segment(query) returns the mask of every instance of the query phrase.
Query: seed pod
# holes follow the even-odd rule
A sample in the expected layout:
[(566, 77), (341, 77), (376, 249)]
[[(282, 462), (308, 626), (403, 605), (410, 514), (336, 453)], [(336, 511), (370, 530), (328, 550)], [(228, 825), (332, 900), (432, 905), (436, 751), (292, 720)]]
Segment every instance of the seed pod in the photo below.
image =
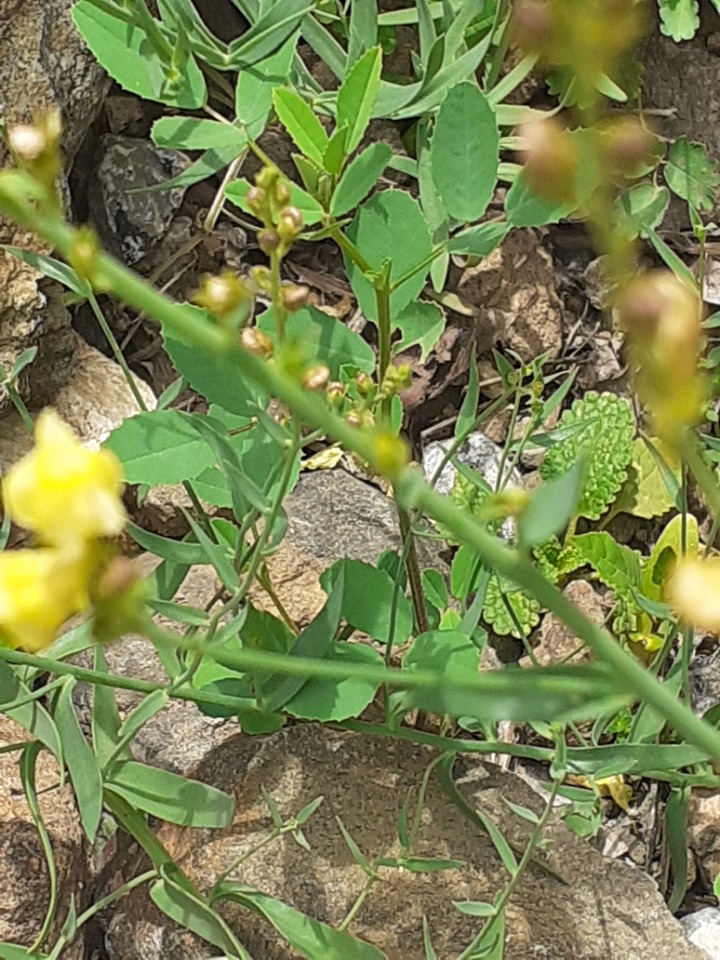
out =
[(273, 351), (273, 344), (267, 334), (255, 327), (244, 327), (240, 335), (241, 346), (249, 352), (255, 355), (263, 357), (268, 357), (272, 355)]
[(314, 392), (324, 391), (330, 380), (330, 372), (327, 366), (323, 364), (317, 364), (309, 369), (302, 377), (302, 385), (307, 389)]
[(307, 304), (308, 297), (310, 292), (308, 287), (304, 285), (286, 285), (281, 288), (281, 292), (283, 303), (287, 311), (291, 313), (297, 311)]
[(276, 251), (280, 244), (280, 238), (276, 230), (272, 229), (267, 229), (259, 232), (257, 236), (259, 246), (263, 253), (269, 256)]

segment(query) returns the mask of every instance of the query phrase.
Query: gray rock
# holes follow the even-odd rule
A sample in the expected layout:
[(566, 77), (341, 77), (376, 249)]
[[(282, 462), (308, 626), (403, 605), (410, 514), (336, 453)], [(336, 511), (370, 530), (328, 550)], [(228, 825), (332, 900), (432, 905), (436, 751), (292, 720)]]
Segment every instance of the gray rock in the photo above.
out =
[[(500, 471), (503, 449), (479, 431), (471, 434), (460, 447), (455, 455), (458, 461), (477, 470), (492, 489), (496, 488)], [(449, 439), (429, 443), (423, 453), (423, 472), (429, 481), (433, 479), (446, 455), (455, 442)], [(439, 477), (435, 483), (435, 488), (439, 493), (447, 495), (452, 490), (456, 476), (456, 468), (448, 460), (443, 467)], [(512, 470), (508, 482), (513, 486), (523, 486), (522, 477), (517, 470)]]
[(162, 184), (184, 170), (189, 163), (181, 153), (158, 149), (150, 141), (107, 134), (102, 140), (100, 158), (89, 185), (89, 203), (90, 215), (104, 243), (128, 264), (133, 264), (144, 257), (166, 233), (184, 196), (184, 188), (149, 191), (141, 189)]
[[(237, 805), (235, 824), (225, 830), (191, 832), (183, 828), (162, 827), (158, 836), (199, 888), (208, 890), (217, 876), (263, 839), (273, 827), (260, 791), (262, 787), (272, 796), (284, 819), (295, 815), (308, 803), (322, 795), (325, 800), (303, 828), (311, 848), (308, 852), (286, 834), (233, 870), (229, 877), (278, 898), (314, 918), (338, 926), (347, 915), (368, 879), (346, 847), (335, 818), (339, 817), (366, 857), (398, 856), (397, 823), (408, 790), (416, 800), (421, 778), (436, 754), (420, 746), (306, 725), (290, 727), (271, 737), (253, 739), (237, 736), (216, 749), (194, 774), (235, 794)], [(556, 820), (546, 828), (547, 845), (538, 850), (508, 905), (504, 960), (603, 960), (625, 957), (635, 960), (707, 960), (700, 951), (688, 943), (679, 924), (670, 916), (654, 883), (640, 871), (605, 858)], [(462, 814), (431, 776), (413, 854), (417, 856), (455, 858), (463, 863), (455, 869), (425, 874), (385, 867), (348, 929), (350, 933), (382, 949), (389, 960), (424, 960), (422, 925), (425, 916), (439, 957), (457, 957), (479, 931), (481, 922), (458, 912), (452, 901), (488, 901), (508, 883), (508, 876), (490, 839)], [(156, 910), (144, 889), (137, 888), (106, 916), (106, 946), (111, 960), (204, 960), (217, 955), (217, 950), (174, 925)], [(525, 849), (532, 827), (509, 810), (506, 800), (541, 812), (544, 801), (527, 783), (487, 762), (456, 761), (455, 782), (466, 804), (491, 818), (515, 850)], [(237, 905), (221, 904), (219, 908), (255, 960), (296, 960), (301, 955), (288, 947), (265, 921)], [(116, 878), (128, 879), (137, 864), (117, 863)]]
[(683, 917), (680, 921), (684, 928), (690, 942), (701, 949), (710, 960), (720, 960), (720, 909), (708, 907)]
[[(67, 173), (59, 180), (63, 196), (68, 197), (66, 176), (78, 148), (98, 110), (109, 84), (102, 69), (87, 49), (70, 16), (73, 0), (23, 0), (4, 4), (0, 21), (0, 45), (7, 55), (0, 58), (0, 113), (8, 125), (32, 122), (33, 118), (53, 109), (60, 109), (63, 123), (62, 147)], [(57, 284), (44, 280), (38, 271), (22, 263), (8, 253), (0, 252), (0, 363), (9, 372), (20, 353), (33, 346), (40, 347), (35, 362), (19, 379), (20, 394), (26, 402), (37, 407), (47, 404), (71, 374), (75, 361), (75, 341), (70, 324), (70, 317), (61, 300), (62, 291)], [(0, 242), (49, 253), (51, 249), (25, 230), (0, 216)], [(0, 417), (9, 411), (11, 404), (6, 389), (0, 386)], [(10, 163), (4, 140), (0, 138), (0, 167)]]

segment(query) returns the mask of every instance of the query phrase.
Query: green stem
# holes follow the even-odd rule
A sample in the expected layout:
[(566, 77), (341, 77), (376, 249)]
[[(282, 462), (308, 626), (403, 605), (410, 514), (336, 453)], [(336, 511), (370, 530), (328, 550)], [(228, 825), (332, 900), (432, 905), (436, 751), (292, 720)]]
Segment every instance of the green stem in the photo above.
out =
[[(297, 417), (363, 457), (378, 474), (389, 475), (402, 506), (421, 508), (429, 516), (446, 525), (458, 541), (474, 548), (487, 564), (531, 594), (558, 617), (595, 653), (596, 657), (613, 668), (619, 686), (648, 702), (678, 733), (707, 752), (711, 757), (720, 759), (720, 734), (693, 714), (692, 710), (643, 668), (609, 633), (589, 621), (531, 562), (490, 535), (474, 519), (431, 489), (413, 467), (387, 467), (387, 445), (378, 442), (375, 430), (356, 430), (330, 409), (324, 399), (309, 392), (281, 370), (235, 345), (233, 335), (199, 318), (196, 311), (170, 301), (111, 258), (98, 252), (90, 269), (92, 281), (138, 309), (147, 311), (177, 336), (219, 358), (230, 376), (242, 374), (289, 405)], [(42, 190), (28, 175), (17, 171), (0, 172), (0, 209), (19, 223), (38, 232), (71, 261), (76, 247), (76, 231), (30, 200)], [(267, 655), (243, 651), (248, 669), (268, 669)], [(720, 507), (720, 489), (714, 488), (710, 505)], [(297, 660), (298, 674), (307, 675), (308, 661)], [(691, 449), (687, 461), (695, 474), (697, 456)], [(278, 657), (282, 669), (293, 666), (293, 658)], [(332, 664), (317, 663), (314, 670), (334, 670)], [(436, 674), (428, 674), (425, 680), (429, 686), (437, 682)], [(413, 674), (401, 680), (407, 686)]]

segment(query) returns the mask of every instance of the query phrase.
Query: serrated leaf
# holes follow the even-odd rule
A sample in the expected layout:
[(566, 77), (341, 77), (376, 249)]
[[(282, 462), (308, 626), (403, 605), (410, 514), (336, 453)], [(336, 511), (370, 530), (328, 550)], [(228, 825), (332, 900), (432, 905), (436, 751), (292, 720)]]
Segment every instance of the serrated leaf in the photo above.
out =
[(570, 469), (581, 456), (585, 457), (586, 465), (581, 493), (576, 515), (597, 520), (610, 505), (624, 482), (631, 457), (634, 425), (631, 409), (623, 399), (611, 394), (598, 394), (590, 390), (561, 416), (558, 428), (565, 428), (579, 426), (583, 427), (549, 448), (540, 469), (541, 476), (546, 480), (556, 477)]
[(292, 89), (282, 88), (276, 88), (273, 92), (273, 102), (277, 116), (301, 152), (315, 162), (322, 165), (325, 152), (328, 142), (328, 138), (322, 125), (312, 109), (303, 98)]
[(647, 519), (661, 516), (675, 506), (681, 479), (679, 468), (671, 466), (662, 460), (660, 451), (653, 451), (650, 444), (642, 438), (637, 438), (633, 443), (631, 460), (626, 479), (613, 505), (613, 513), (622, 512)]
[(573, 549), (579, 559), (593, 567), (604, 584), (619, 594), (630, 595), (633, 589), (639, 588), (641, 580), (641, 558), (637, 552), (624, 545), (617, 543), (611, 535), (603, 530), (576, 536), (573, 540)]
[(698, 5), (697, 0), (658, 0), (661, 23), (661, 32), (665, 35), (670, 37), (677, 42), (693, 38), (699, 26)]
[(495, 114), (486, 97), (474, 83), (462, 82), (450, 89), (438, 113), (431, 145), (432, 177), (448, 212), (458, 220), (466, 222), (479, 219), (485, 211), (492, 197), (497, 178), (499, 158), (499, 133)]
[(671, 146), (665, 171), (665, 177), (670, 188), (679, 196), (687, 201), (698, 210), (713, 210), (717, 189), (720, 184), (720, 172), (717, 164), (708, 154), (704, 144), (688, 141), (687, 137), (681, 137)]
[(355, 63), (346, 76), (338, 92), (337, 99), (337, 123), (338, 129), (346, 124), (348, 128), (348, 134), (345, 149), (348, 154), (352, 153), (360, 144), (371, 117), (380, 85), (382, 58), (380, 47), (374, 47), (369, 50)]

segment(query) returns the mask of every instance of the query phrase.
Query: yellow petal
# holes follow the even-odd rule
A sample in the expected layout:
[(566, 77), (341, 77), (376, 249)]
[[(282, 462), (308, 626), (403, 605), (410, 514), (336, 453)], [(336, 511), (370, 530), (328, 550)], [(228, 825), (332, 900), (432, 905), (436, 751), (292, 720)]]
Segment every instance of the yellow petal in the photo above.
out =
[(60, 628), (70, 617), (84, 609), (89, 604), (87, 587), (93, 564), (92, 552), (82, 549), (39, 548), (0, 553), (0, 633), (14, 646), (20, 646), (32, 651), (44, 648), (52, 642)]
[(709, 559), (694, 559), (686, 558), (678, 562), (666, 585), (666, 598), (671, 607), (685, 623), (715, 633), (720, 633), (720, 558), (714, 557)]
[(107, 450), (92, 451), (85, 448), (71, 431), (54, 412), (47, 410), (38, 417), (35, 433), (36, 447), (11, 469), (4, 480), (3, 491), (6, 508), (15, 522), (36, 533), (44, 543), (55, 545), (76, 541), (116, 535), (123, 529), (126, 516), (120, 497), (123, 483), (122, 467), (114, 454)]

